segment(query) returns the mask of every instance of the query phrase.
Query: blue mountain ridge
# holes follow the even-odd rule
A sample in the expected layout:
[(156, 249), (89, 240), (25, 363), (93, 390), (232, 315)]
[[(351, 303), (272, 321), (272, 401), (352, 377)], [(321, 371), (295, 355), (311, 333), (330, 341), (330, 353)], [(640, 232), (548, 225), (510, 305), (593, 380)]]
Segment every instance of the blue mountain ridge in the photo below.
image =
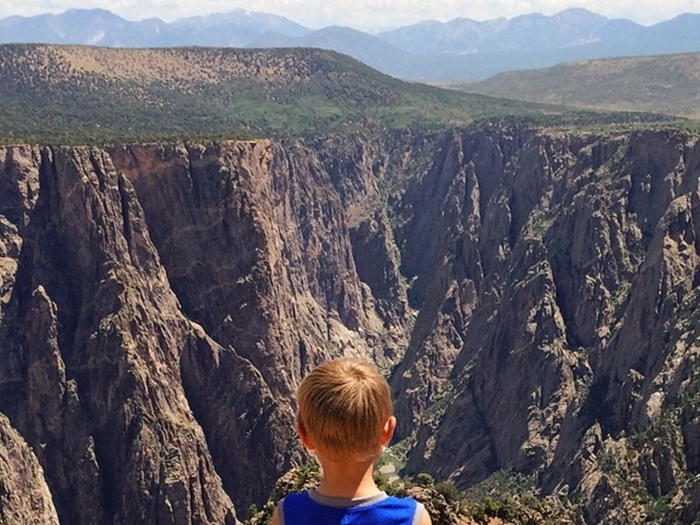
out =
[(545, 67), (568, 61), (595, 58), (649, 55), (700, 51), (700, 14), (685, 14), (649, 27), (625, 19), (610, 19), (582, 8), (571, 8), (550, 16), (537, 13), (483, 21), (459, 18), (446, 22), (428, 20), (373, 35), (346, 27), (334, 26), (313, 30), (281, 16), (238, 9), (228, 12), (180, 19), (170, 23), (154, 18), (137, 21), (128, 21), (104, 9), (72, 9), (60, 14), (45, 14), (31, 17), (11, 16), (0, 20), (0, 43), (38, 43), (96, 45), (114, 47), (163, 47), (186, 46), (237, 47), (317, 47), (347, 54), (385, 73), (408, 80), (439, 81), (481, 79), (503, 71)]

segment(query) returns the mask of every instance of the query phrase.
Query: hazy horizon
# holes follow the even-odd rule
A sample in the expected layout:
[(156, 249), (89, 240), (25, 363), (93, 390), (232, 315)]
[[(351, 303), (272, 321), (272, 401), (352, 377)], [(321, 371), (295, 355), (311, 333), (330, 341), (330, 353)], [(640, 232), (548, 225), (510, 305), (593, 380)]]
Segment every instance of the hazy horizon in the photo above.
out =
[(502, 17), (510, 19), (525, 14), (540, 13), (550, 16), (572, 7), (580, 7), (609, 18), (626, 18), (646, 26), (671, 19), (683, 13), (700, 13), (700, 0), (684, 0), (670, 4), (651, 0), (602, 2), (598, 0), (476, 0), (468, 6), (457, 0), (359, 0), (351, 5), (335, 0), (253, 0), (249, 1), (199, 0), (26, 0), (19, 4), (14, 0), (0, 0), (0, 19), (14, 15), (29, 16), (50, 13), (58, 14), (70, 9), (105, 9), (126, 19), (136, 21), (149, 18), (159, 18), (167, 22), (188, 17), (230, 12), (236, 9), (280, 15), (313, 29), (334, 25), (347, 26), (366, 31), (375, 31), (408, 25), (425, 20), (448, 21), (459, 17), (477, 20), (489, 20)]

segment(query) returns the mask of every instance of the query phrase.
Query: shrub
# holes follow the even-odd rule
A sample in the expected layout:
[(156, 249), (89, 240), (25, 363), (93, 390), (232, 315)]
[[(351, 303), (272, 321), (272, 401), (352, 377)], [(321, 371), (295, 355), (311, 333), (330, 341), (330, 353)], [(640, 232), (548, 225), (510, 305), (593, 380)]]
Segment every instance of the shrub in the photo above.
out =
[(452, 503), (456, 502), (460, 499), (460, 495), (458, 490), (454, 484), (450, 482), (440, 482), (435, 485), (435, 489), (443, 496), (448, 503)]
[(417, 474), (415, 478), (418, 485), (424, 487), (432, 487), (434, 484), (434, 480), (433, 476), (428, 473), (424, 472)]

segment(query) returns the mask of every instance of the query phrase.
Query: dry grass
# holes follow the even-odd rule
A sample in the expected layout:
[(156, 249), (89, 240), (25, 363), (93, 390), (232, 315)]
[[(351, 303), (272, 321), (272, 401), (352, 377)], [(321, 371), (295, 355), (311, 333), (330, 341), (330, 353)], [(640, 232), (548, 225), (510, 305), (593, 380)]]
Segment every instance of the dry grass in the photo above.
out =
[(66, 78), (53, 75), (56, 71), (62, 71), (69, 77), (76, 77), (86, 74), (101, 77), (108, 80), (137, 81), (141, 82), (160, 81), (165, 83), (198, 82), (217, 84), (227, 79), (245, 78), (268, 82), (308, 82), (312, 75), (307, 59), (300, 60), (290, 55), (284, 56), (272, 50), (259, 50), (242, 54), (232, 49), (190, 48), (150, 49), (120, 49), (83, 46), (31, 46), (14, 55), (13, 65), (19, 69), (25, 68), (35, 75), (48, 80), (65, 81)]

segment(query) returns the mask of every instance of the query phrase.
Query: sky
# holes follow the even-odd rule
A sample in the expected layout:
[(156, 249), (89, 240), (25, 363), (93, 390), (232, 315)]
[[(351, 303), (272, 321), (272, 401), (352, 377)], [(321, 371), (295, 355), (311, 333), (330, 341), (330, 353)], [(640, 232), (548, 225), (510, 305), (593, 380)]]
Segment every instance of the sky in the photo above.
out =
[(59, 13), (72, 8), (103, 8), (129, 20), (157, 17), (168, 22), (178, 18), (231, 11), (237, 8), (281, 15), (314, 29), (331, 25), (343, 25), (367, 31), (393, 28), (428, 19), (445, 21), (460, 17), (483, 20), (501, 17), (512, 18), (519, 15), (537, 12), (550, 15), (570, 7), (582, 7), (610, 18), (627, 18), (645, 25), (649, 25), (672, 18), (684, 12), (700, 13), (700, 0), (470, 0), (239, 0), (0, 0), (0, 18), (15, 15), (30, 16), (49, 12)]

